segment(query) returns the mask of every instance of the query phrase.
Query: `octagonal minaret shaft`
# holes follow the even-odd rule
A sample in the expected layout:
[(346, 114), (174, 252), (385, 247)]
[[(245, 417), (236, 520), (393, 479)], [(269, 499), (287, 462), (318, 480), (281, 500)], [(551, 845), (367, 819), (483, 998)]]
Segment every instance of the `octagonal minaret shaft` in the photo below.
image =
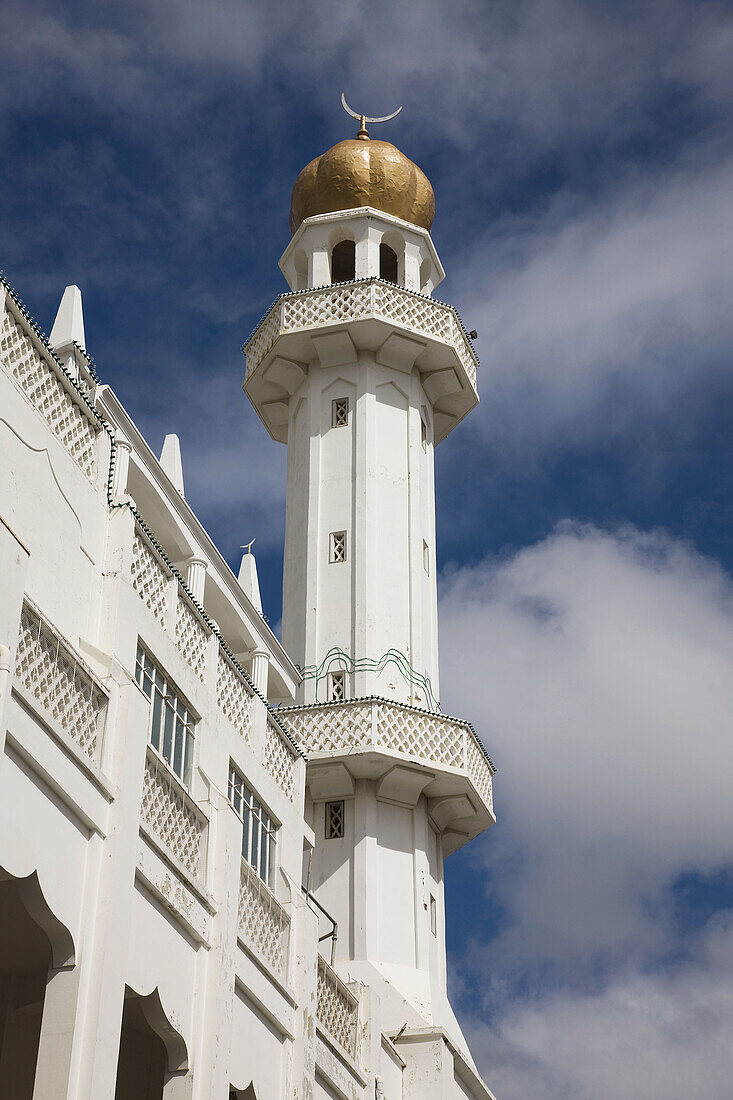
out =
[(375, 694), (432, 710), (438, 698), (437, 608), (433, 447), (476, 402), (474, 353), (454, 310), (428, 297), (444, 274), (427, 230), (379, 210), (360, 208), (311, 216), (298, 227), (280, 265), (295, 293), (280, 298), (248, 343), (246, 391), (273, 436), (288, 443), (287, 509), (284, 576), (283, 643), (304, 670), (303, 703)]

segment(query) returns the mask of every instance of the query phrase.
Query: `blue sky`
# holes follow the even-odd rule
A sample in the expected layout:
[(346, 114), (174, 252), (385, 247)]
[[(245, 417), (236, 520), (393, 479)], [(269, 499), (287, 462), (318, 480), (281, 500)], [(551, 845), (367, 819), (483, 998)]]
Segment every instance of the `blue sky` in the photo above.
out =
[(449, 861), (449, 939), (455, 1002), (486, 1078), (500, 1099), (721, 1098), (730, 1089), (733, 956), (732, 826), (733, 516), (730, 421), (733, 410), (733, 152), (731, 134), (733, 4), (668, 0), (603, 4), (561, 0), (265, 3), (139, 0), (125, 4), (5, 2), (0, 57), (1, 266), (47, 331), (66, 283), (83, 288), (88, 349), (155, 449), (169, 430), (181, 437), (187, 496), (234, 566), (240, 545), (255, 536), (265, 611), (278, 621), (284, 508), (284, 449), (270, 441), (241, 394), (241, 344), (283, 286), (276, 262), (286, 243), (290, 188), (303, 164), (354, 129), (339, 107), (340, 93), (373, 115), (405, 107), (383, 132), (426, 170), (437, 195), (433, 238), (448, 275), (439, 291), (479, 333), (481, 407), (436, 452), (444, 708), (474, 720), (497, 762), (497, 828)]

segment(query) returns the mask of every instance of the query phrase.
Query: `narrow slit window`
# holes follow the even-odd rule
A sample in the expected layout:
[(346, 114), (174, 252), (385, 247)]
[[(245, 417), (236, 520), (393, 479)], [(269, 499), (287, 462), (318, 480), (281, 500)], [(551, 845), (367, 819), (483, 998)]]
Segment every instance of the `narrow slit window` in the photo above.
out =
[(430, 895), (430, 920), (431, 932), (433, 936), (437, 936), (437, 908), (435, 896)]
[(332, 402), (332, 427), (348, 426), (349, 401), (348, 397), (334, 399)]
[(428, 435), (428, 431), (427, 424), (424, 417), (421, 414), (421, 442), (423, 450), (427, 451)]
[(338, 839), (344, 837), (345, 819), (345, 805), (344, 801), (334, 801), (325, 804), (325, 839)]
[(423, 563), (425, 572), (429, 574), (430, 571), (429, 566), (429, 550), (427, 542), (423, 540)]
[(343, 669), (329, 674), (329, 701), (336, 702), (344, 701), (346, 697), (346, 673)]
[(330, 561), (333, 563), (344, 563), (347, 559), (346, 532), (342, 531), (339, 532), (332, 532), (330, 538)]

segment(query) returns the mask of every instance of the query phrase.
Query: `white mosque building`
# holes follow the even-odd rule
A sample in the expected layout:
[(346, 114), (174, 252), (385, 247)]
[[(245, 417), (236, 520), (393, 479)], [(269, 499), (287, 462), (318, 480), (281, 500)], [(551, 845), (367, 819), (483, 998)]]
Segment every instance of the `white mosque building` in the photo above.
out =
[(247, 341), (244, 390), (272, 438), (288, 446), (282, 645), (262, 617), (254, 557), (247, 552), (235, 577), (185, 499), (179, 442), (169, 435), (158, 460), (85, 350), (81, 293), (67, 286), (48, 340), (5, 279), (0, 290), (0, 1096), (13, 1100), (487, 1100), (493, 1096), (479, 1075), (446, 994), (444, 859), (493, 824), (491, 760), (470, 724), (439, 708), (433, 450), (477, 403), (475, 351), (455, 309), (431, 297), (444, 273), (430, 236), (435, 201), (427, 177), (392, 144), (370, 138), (362, 117), (358, 137), (336, 145), (303, 169), (293, 188), (290, 242), (279, 263), (288, 285)]

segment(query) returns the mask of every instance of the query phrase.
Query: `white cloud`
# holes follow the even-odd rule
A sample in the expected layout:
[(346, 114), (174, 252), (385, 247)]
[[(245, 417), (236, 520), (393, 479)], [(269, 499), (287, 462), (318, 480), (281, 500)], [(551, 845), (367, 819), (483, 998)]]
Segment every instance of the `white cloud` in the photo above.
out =
[(563, 195), (546, 212), (528, 222), (500, 224), (466, 259), (457, 296), (468, 319), (480, 329), (482, 354), (481, 389), (486, 401), (475, 423), (494, 447), (542, 448), (571, 437), (578, 442), (603, 439), (622, 432), (632, 422), (685, 422), (696, 403), (690, 392), (706, 383), (708, 399), (717, 386), (731, 384), (730, 349), (733, 337), (730, 303), (733, 292), (733, 160), (703, 169), (685, 164), (640, 180), (614, 181), (602, 199), (592, 202)]
[[(464, 963), (467, 977), (485, 991), (485, 1011), (495, 1013), (522, 1056), (506, 1055), (514, 1068), (533, 1056), (536, 1095), (556, 1095), (540, 1086), (545, 1072), (563, 1067), (560, 1053), (550, 1061), (542, 1042), (559, 1047), (555, 1017), (597, 1018), (598, 1035), (619, 1001), (613, 975), (624, 970), (627, 987), (649, 991), (640, 976), (643, 968), (678, 948), (669, 889), (683, 872), (713, 873), (731, 862), (733, 753), (733, 584), (720, 567), (662, 533), (610, 532), (567, 525), (543, 542), (508, 558), (460, 570), (444, 581), (441, 599), (442, 706), (473, 718), (497, 762), (496, 799), (499, 825), (475, 845), (474, 856), (487, 883), (486, 910), (504, 912), (499, 932), (490, 943), (474, 943)], [(592, 1100), (612, 1094), (586, 1087), (578, 1076), (577, 1095)], [(535, 1003), (523, 1006), (519, 989), (534, 990)], [(614, 1042), (633, 1044), (634, 1028), (628, 1027)], [(589, 1049), (586, 1065), (604, 1068)], [(638, 1063), (641, 1068), (644, 1037), (639, 1031)], [(636, 1100), (648, 1094), (630, 1089)]]
[(602, 993), (591, 995), (561, 993), (511, 1007), (495, 1031), (473, 1020), (466, 1030), (483, 1064), (486, 1078), (501, 1100), (523, 1100), (534, 1096), (547, 1100), (614, 1100), (627, 1096), (637, 1100), (690, 1100), (719, 1100), (729, 1094), (733, 1071), (733, 921), (727, 916), (720, 919), (694, 943), (692, 957), (660, 974), (621, 973)]

